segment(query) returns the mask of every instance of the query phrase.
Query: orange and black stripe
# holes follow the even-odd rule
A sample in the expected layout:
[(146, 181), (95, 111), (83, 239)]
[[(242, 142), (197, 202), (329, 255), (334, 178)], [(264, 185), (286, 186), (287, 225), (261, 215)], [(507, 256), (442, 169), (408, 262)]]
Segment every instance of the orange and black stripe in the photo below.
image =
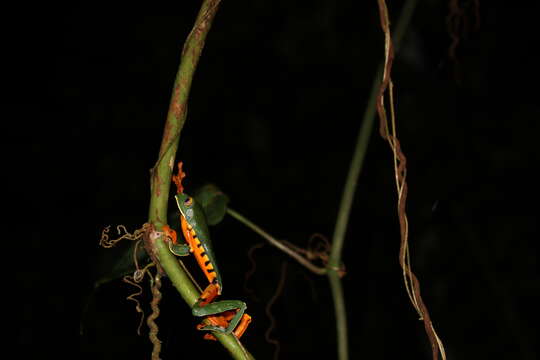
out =
[(186, 240), (191, 248), (198, 263), (200, 267), (210, 283), (214, 284), (218, 289), (218, 293), (221, 294), (221, 284), (217, 275), (216, 268), (213, 259), (209, 255), (206, 246), (201, 242), (192, 226), (190, 225), (182, 218), (183, 227), (184, 233)]

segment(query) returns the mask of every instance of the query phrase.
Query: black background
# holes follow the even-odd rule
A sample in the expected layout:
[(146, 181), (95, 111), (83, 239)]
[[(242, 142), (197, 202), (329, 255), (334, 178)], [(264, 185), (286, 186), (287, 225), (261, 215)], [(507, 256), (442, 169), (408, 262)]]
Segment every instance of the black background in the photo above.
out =
[[(139, 318), (132, 303), (124, 299), (134, 290), (118, 280), (91, 291), (107, 252), (97, 246), (103, 226), (123, 224), (133, 231), (148, 219), (149, 171), (156, 160), (181, 49), (200, 6), (194, 1), (165, 16), (106, 15), (83, 8), (62, 9), (62, 15), (5, 16), (3, 36), (9, 39), (4, 57), (11, 111), (6, 113), (5, 124), (16, 125), (4, 133), (5, 156), (20, 166), (5, 169), (17, 186), (6, 191), (17, 198), (9, 211), (24, 240), (16, 248), (16, 303), (15, 345), (21, 352), (94, 359), (149, 359), (151, 348), (144, 326), (142, 338), (135, 334)], [(412, 265), (422, 284), (422, 295), (450, 359), (497, 358), (536, 359), (535, 320), (530, 311), (538, 297), (535, 195), (539, 106), (534, 88), (534, 58), (530, 37), (534, 27), (531, 11), (513, 10), (491, 2), (481, 2), (479, 29), (474, 28), (473, 2), (460, 1), (471, 27), (458, 46), (456, 61), (447, 56), (451, 41), (446, 28), (447, 2), (423, 1), (418, 6), (393, 70), (399, 138), (408, 161), (410, 245)], [(376, 66), (382, 58), (384, 42), (376, 2), (284, 1), (223, 2), (216, 16), (193, 81), (188, 114), (177, 157), (185, 162), (187, 192), (208, 181), (216, 184), (231, 197), (231, 206), (277, 237), (305, 248), (312, 233), (321, 233), (331, 238), (342, 190)], [(347, 274), (343, 281), (346, 296), (351, 358), (431, 358), (428, 340), (405, 291), (398, 261), (399, 239), (392, 157), (387, 145), (374, 130), (357, 189), (343, 253)], [(262, 240), (230, 217), (211, 230), (225, 285), (224, 299), (244, 299), (254, 320), (242, 340), (257, 359), (272, 359), (274, 348), (263, 339), (270, 322), (264, 311), (277, 286), (283, 261), (288, 263), (284, 291), (272, 308), (277, 323), (272, 335), (281, 342), (281, 359), (305, 355), (334, 358), (336, 352), (333, 306), (327, 279), (313, 275), (268, 245), (254, 253), (258, 266), (249, 283), (259, 301), (243, 291), (245, 273), (251, 268), (246, 251)], [(162, 358), (226, 357), (219, 344), (205, 342), (194, 328), (197, 321), (166, 279), (159, 320)], [(393, 22), (397, 21), (402, 0), (388, 3)]]

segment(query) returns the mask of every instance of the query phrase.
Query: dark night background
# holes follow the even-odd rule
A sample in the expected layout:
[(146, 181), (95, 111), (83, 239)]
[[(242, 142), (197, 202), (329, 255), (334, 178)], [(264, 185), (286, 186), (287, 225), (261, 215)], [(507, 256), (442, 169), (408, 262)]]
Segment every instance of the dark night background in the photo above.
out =
[[(33, 353), (89, 359), (149, 359), (151, 347), (147, 337), (135, 334), (140, 315), (126, 298), (134, 290), (117, 279), (91, 292), (97, 274), (103, 270), (107, 251), (97, 247), (103, 226), (123, 224), (132, 231), (146, 221), (149, 202), (149, 170), (156, 161), (181, 48), (195, 18), (200, 2), (189, 2), (167, 16), (96, 15), (83, 8), (65, 10), (65, 15), (28, 16), (3, 22), (14, 49), (6, 57), (15, 108), (11, 118), (24, 136), (5, 136), (9, 157), (24, 160), (14, 175), (26, 195), (23, 224), (25, 237), (23, 255), (26, 266), (16, 266), (17, 319), (15, 345), (21, 356)], [(536, 180), (531, 167), (539, 161), (537, 139), (540, 110), (535, 91), (525, 90), (535, 79), (529, 70), (537, 63), (528, 37), (534, 27), (532, 12), (513, 10), (494, 2), (480, 1), (480, 27), (462, 38), (457, 51), (457, 64), (447, 56), (451, 41), (445, 25), (449, 2), (420, 1), (393, 69), (399, 138), (408, 161), (410, 243), (412, 268), (421, 281), (423, 297), (450, 359), (503, 358), (536, 359), (536, 320), (531, 311), (538, 298), (536, 210), (533, 206)], [(185, 162), (187, 191), (212, 181), (231, 197), (231, 206), (274, 235), (304, 248), (313, 232), (331, 237), (346, 174), (377, 64), (382, 59), (384, 42), (376, 2), (288, 1), (221, 2), (193, 81), (188, 114), (177, 157)], [(343, 254), (347, 274), (343, 280), (347, 305), (351, 359), (431, 358), (427, 338), (405, 291), (398, 261), (399, 239), (391, 150), (374, 130), (357, 189)], [(244, 299), (254, 320), (242, 340), (257, 359), (272, 359), (274, 347), (263, 340), (269, 321), (264, 308), (276, 290), (283, 261), (288, 263), (284, 290), (272, 308), (277, 323), (272, 335), (281, 342), (281, 358), (311, 357), (334, 358), (336, 350), (332, 299), (326, 277), (315, 276), (268, 245), (256, 252), (257, 270), (248, 282), (258, 300), (243, 292), (244, 277), (250, 266), (246, 251), (263, 240), (229, 216), (211, 231), (225, 285), (224, 299)], [(184, 353), (224, 359), (223, 347), (203, 341), (189, 310), (165, 278), (159, 320), (163, 359), (181, 358)], [(472, 1), (459, 1), (471, 26), (475, 20)], [(395, 24), (403, 1), (388, 1), (391, 16)]]

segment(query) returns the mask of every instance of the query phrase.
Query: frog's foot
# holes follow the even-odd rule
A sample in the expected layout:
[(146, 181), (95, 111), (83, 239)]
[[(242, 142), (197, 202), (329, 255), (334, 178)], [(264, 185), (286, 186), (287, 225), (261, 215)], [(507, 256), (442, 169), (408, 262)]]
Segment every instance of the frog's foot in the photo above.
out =
[(176, 231), (171, 228), (167, 225), (163, 225), (162, 230), (166, 237), (168, 241), (174, 243), (172, 244), (177, 244), (177, 236)]
[[(206, 317), (207, 319), (213, 326), (222, 328), (224, 332), (227, 328), (234, 317), (238, 311), (232, 310), (219, 315)], [(244, 313), (241, 319), (236, 327), (232, 333), (239, 339), (243, 335), (251, 321), (251, 316)], [(215, 336), (209, 332), (204, 335), (204, 339), (209, 340), (217, 340)], [(198, 330), (203, 330), (209, 325), (202, 323), (196, 326)]]

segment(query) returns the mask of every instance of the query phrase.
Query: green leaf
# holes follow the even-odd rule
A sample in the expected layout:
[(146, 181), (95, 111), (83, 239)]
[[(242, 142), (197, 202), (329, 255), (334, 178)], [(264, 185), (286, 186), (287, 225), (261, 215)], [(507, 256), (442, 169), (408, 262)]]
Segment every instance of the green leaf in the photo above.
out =
[(193, 196), (197, 202), (201, 205), (205, 213), (208, 225), (216, 225), (222, 221), (226, 214), (227, 206), (230, 198), (224, 193), (214, 184), (206, 184), (196, 190), (193, 194)]

